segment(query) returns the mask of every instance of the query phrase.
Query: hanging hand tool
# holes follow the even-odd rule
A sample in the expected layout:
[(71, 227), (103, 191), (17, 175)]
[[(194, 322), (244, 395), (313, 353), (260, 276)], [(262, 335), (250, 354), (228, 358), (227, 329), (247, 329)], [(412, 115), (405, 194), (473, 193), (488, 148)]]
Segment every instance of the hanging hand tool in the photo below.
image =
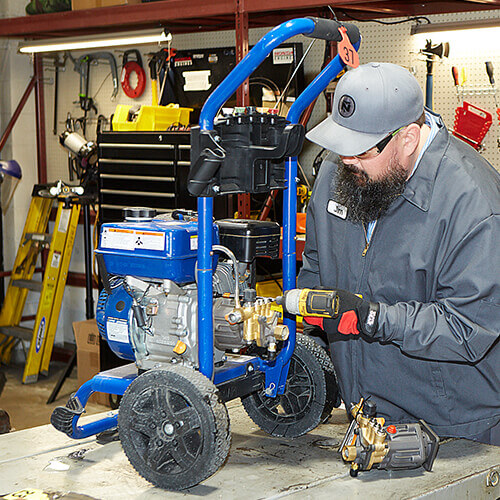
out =
[(419, 51), (426, 56), (427, 71), (426, 82), (426, 97), (425, 104), (429, 109), (433, 110), (433, 64), (436, 56), (440, 58), (448, 57), (449, 53), (449, 43), (445, 42), (435, 46), (433, 46), (431, 40), (427, 40), (425, 48)]
[(149, 54), (152, 56), (149, 62), (149, 66), (151, 82), (152, 92), (152, 106), (158, 106), (158, 94), (157, 77), (157, 73), (158, 53), (154, 54)]
[[(136, 98), (141, 96), (145, 90), (146, 80), (146, 75), (143, 66), (140, 51), (135, 49), (125, 51), (123, 58), (123, 63), (121, 77), (121, 85), (124, 92), (129, 98)], [(133, 73), (136, 73), (137, 81), (135, 87), (131, 87), (130, 78)], [(131, 55), (135, 56), (135, 61), (128, 59)]]
[[(495, 83), (493, 65), (491, 61), (487, 61), (486, 63), (485, 61), (486, 70), (490, 83), (492, 87), (494, 99), (496, 110), (497, 117), (500, 125), (500, 108), (498, 104), (497, 97), (496, 92), (497, 94), (497, 88), (496, 90)], [(499, 149), (500, 147), (500, 137), (498, 137), (497, 140), (497, 145)]]
[(53, 119), (53, 134), (57, 136), (57, 125), (58, 103), (59, 77), (59, 71), (65, 69), (66, 61), (68, 57), (66, 52), (61, 59), (59, 54), (52, 55), (48, 55), (44, 56), (52, 60), (54, 69), (54, 96)]
[(453, 66), (452, 69), (452, 75), (454, 82), (455, 87), (459, 104), (461, 103), (461, 100), (459, 88), (460, 85), (459, 80), (458, 68), (455, 66)]
[(169, 48), (163, 49), (155, 53), (148, 54), (150, 58), (149, 62), (150, 76), (152, 84), (152, 106), (158, 106), (159, 102), (161, 99), (167, 77), (167, 68), (165, 68), (165, 74), (160, 92), (160, 97), (158, 97), (158, 75), (160, 72), (176, 53), (176, 49)]
[[(456, 108), (454, 122), (453, 135), (459, 138), (473, 147), (480, 152), (483, 148), (482, 142), (492, 123), (492, 116), (489, 112), (470, 103), (462, 100), (462, 105)], [(452, 74), (455, 86), (459, 95), (458, 84), (458, 68), (452, 67)], [(463, 86), (466, 80), (466, 73), (465, 68), (462, 68), (460, 86)]]
[(118, 73), (116, 60), (111, 52), (100, 52), (90, 53), (82, 56), (76, 60), (73, 59), (74, 64), (74, 68), (80, 75), (80, 87), (79, 100), (81, 109), (84, 111), (84, 120), (86, 120), (87, 114), (90, 110), (94, 110), (97, 114), (97, 108), (93, 100), (89, 95), (90, 64), (94, 61), (102, 60), (106, 62), (110, 65), (113, 82), (113, 91), (111, 98), (117, 97), (118, 89)]

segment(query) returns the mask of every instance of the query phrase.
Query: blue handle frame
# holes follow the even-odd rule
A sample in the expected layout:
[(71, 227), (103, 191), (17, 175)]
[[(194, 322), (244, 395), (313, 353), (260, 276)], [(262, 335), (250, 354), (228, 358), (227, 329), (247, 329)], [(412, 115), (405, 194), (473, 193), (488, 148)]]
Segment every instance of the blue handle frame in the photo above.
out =
[[(212, 258), (212, 237), (213, 199), (201, 196), (198, 200), (198, 299), (199, 354), (200, 372), (210, 379), (214, 379), (213, 352), (214, 341), (213, 334)], [(215, 117), (220, 108), (226, 101), (274, 48), (289, 38), (299, 34), (310, 34), (314, 29), (314, 23), (311, 19), (299, 18), (284, 23), (276, 27), (263, 37), (208, 98), (201, 112), (199, 124), (202, 130), (212, 130)], [(296, 185), (297, 169), (297, 157), (291, 157), (286, 162), (286, 187), (284, 195), (283, 226), (283, 290), (288, 290), (296, 287), (296, 223), (297, 201)], [(285, 316), (285, 322), (290, 332), (289, 339), (274, 361), (270, 362), (257, 358), (250, 361), (255, 367), (265, 372), (266, 394), (271, 397), (284, 392), (289, 363), (295, 347), (296, 335), (295, 317)], [(332, 79), (345, 67), (338, 54), (317, 76), (299, 96), (289, 110), (287, 118), (291, 123), (298, 123), (303, 111), (315, 100)], [(75, 395), (84, 407), (93, 391), (122, 395), (135, 377), (135, 371), (132, 369), (130, 376), (118, 377), (110, 372), (102, 372), (80, 387)], [(102, 419), (82, 426), (76, 425), (79, 419), (78, 415), (73, 418), (72, 425), (73, 429), (72, 438), (81, 439), (117, 427), (117, 414)], [(214, 382), (217, 384), (245, 373), (245, 363), (216, 374)], [(354, 46), (357, 51), (361, 42), (357, 42)]]
[[(212, 380), (214, 374), (213, 355), (214, 336), (213, 331), (212, 262), (212, 249), (213, 199), (208, 197), (200, 197), (197, 202), (198, 210), (198, 293), (199, 371)], [(239, 63), (209, 97), (202, 109), (199, 121), (200, 129), (206, 131), (212, 130), (215, 117), (219, 110), (226, 101), (272, 51), (276, 47), (291, 37), (301, 34), (311, 34), (315, 27), (314, 20), (306, 18), (299, 18), (282, 23), (265, 35)], [(283, 276), (284, 290), (294, 288), (296, 280), (296, 250), (295, 245), (297, 201), (296, 188), (297, 166), (297, 157), (287, 159), (285, 199), (283, 222)], [(285, 317), (285, 323), (291, 332), (286, 346), (272, 363), (262, 361), (261, 365), (266, 371), (266, 385), (269, 389), (268, 393), (271, 397), (284, 390), (287, 369), (283, 370), (291, 358), (295, 346), (296, 326), (294, 317)], [(345, 66), (337, 55), (311, 83), (293, 104), (287, 117), (292, 123), (297, 123), (303, 111)], [(354, 45), (357, 51), (360, 43)]]

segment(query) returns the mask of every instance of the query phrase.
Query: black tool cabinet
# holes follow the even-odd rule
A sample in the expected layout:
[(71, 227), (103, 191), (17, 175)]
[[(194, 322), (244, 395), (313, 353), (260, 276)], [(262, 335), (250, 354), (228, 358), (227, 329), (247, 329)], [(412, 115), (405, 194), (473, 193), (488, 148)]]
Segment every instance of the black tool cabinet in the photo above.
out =
[(123, 220), (122, 208), (132, 206), (143, 206), (157, 209), (159, 213), (179, 208), (196, 209), (196, 199), (189, 195), (186, 188), (190, 164), (190, 132), (113, 132), (103, 132), (98, 135), (99, 167), (99, 196), (100, 222), (111, 222)]

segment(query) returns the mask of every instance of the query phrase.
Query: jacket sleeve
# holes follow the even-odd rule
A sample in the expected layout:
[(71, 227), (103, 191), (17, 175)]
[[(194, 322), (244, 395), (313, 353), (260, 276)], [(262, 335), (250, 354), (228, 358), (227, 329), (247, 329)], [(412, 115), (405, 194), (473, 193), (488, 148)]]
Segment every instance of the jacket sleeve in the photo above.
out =
[(500, 216), (492, 215), (479, 223), (453, 248), (437, 272), (437, 301), (429, 303), (422, 303), (414, 301), (400, 302), (393, 305), (381, 304), (379, 319), (379, 330), (374, 337), (383, 342), (392, 342), (398, 345), (404, 353), (432, 360), (476, 362), (480, 360), (500, 337), (500, 285), (499, 281), (500, 259)]

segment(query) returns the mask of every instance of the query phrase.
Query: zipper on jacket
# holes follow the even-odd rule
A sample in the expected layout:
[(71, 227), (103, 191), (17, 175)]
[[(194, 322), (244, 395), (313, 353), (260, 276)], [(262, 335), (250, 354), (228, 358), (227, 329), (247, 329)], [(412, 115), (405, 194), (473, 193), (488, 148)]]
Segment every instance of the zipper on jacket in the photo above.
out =
[(369, 247), (370, 243), (368, 239), (367, 231), (364, 223), (362, 223), (362, 225), (364, 232), (365, 240), (366, 244), (364, 249), (362, 252), (362, 257), (365, 257)]

